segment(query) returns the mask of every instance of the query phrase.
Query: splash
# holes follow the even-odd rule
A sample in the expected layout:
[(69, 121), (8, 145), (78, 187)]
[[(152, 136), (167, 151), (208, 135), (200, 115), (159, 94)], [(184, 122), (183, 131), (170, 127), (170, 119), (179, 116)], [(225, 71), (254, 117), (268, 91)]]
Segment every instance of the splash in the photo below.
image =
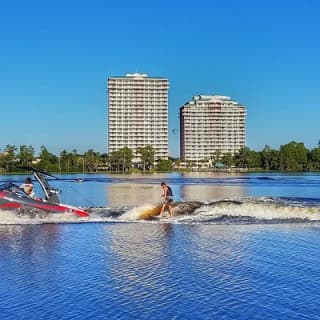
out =
[(160, 214), (160, 212), (162, 205), (157, 205), (147, 204), (145, 205), (133, 208), (121, 216), (121, 219), (136, 220), (147, 220), (151, 218)]
[[(309, 222), (320, 221), (320, 199), (280, 198), (269, 198), (261, 197), (259, 198), (249, 198), (229, 199), (214, 201), (206, 203), (196, 201), (184, 202), (177, 202), (173, 204), (173, 217), (165, 220), (173, 223), (198, 224), (221, 224), (256, 223), (282, 223)], [(98, 208), (89, 208), (90, 217), (82, 218), (70, 213), (53, 213), (43, 212), (34, 209), (21, 211), (9, 210), (0, 210), (0, 224), (33, 224), (56, 223), (85, 223), (96, 222), (100, 223), (117, 222), (128, 222), (159, 221), (156, 216), (160, 214), (161, 205), (157, 204), (145, 204), (136, 207)]]
[(228, 201), (207, 204), (194, 211), (193, 216), (193, 221), (203, 222), (246, 223), (295, 222), (302, 221), (320, 221), (320, 206), (308, 206), (294, 205), (284, 201), (271, 199), (267, 200), (262, 198), (263, 199), (246, 199), (242, 202)]
[(68, 223), (83, 222), (87, 221), (87, 218), (83, 218), (77, 217), (72, 213), (67, 213), (45, 212), (40, 210), (34, 209), (26, 209), (22, 210), (0, 210), (0, 218), (1, 216), (0, 224), (5, 225), (27, 225), (31, 224), (60, 223)]
[[(312, 202), (304, 201), (293, 199), (267, 198), (262, 197), (260, 198), (227, 199), (205, 203), (195, 201), (175, 203), (173, 206), (173, 217), (168, 220), (173, 222), (184, 223), (274, 223), (287, 222), (310, 221), (320, 221), (320, 202), (316, 205)], [(131, 217), (131, 219), (144, 220), (153, 220), (160, 212), (161, 206), (148, 206), (136, 207), (125, 214), (120, 216), (119, 219)]]

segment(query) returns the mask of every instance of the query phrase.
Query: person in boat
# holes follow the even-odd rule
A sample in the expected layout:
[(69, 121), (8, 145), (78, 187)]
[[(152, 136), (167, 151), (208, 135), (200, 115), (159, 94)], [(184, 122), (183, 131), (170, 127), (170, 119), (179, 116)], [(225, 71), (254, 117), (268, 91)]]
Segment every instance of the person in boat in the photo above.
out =
[(18, 188), (23, 189), (23, 190), (27, 196), (31, 198), (35, 198), (34, 187), (34, 186), (30, 177), (28, 177), (24, 180), (26, 181)]
[(162, 199), (163, 197), (163, 202), (160, 213), (160, 215), (161, 217), (163, 213), (167, 206), (169, 211), (170, 217), (174, 216), (173, 215), (171, 203), (173, 202), (173, 193), (171, 187), (166, 184), (167, 183), (162, 182), (161, 185), (161, 186), (163, 190)]

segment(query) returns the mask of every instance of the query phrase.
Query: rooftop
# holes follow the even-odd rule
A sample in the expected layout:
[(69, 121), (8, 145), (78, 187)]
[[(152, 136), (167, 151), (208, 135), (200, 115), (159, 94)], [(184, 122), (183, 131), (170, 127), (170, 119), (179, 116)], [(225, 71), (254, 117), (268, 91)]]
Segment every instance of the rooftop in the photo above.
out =
[(163, 77), (147, 77), (149, 76), (145, 73), (126, 73), (125, 76), (112, 76), (108, 78), (111, 79), (129, 79), (127, 78), (136, 79), (160, 79), (167, 80), (167, 78)]
[(237, 106), (242, 106), (237, 101), (233, 100), (228, 96), (220, 95), (195, 95), (197, 96), (193, 96), (192, 99), (185, 104), (186, 105), (190, 104), (191, 105), (196, 105), (200, 102), (215, 103), (225, 104)]

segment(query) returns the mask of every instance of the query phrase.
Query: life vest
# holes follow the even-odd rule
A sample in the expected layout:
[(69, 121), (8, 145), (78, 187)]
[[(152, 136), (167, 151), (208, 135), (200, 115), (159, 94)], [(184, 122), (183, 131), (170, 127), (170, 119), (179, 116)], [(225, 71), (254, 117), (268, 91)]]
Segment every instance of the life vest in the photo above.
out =
[(172, 190), (170, 186), (167, 186), (167, 192), (166, 196), (168, 197), (172, 197), (173, 195), (173, 194)]
[(28, 196), (32, 198), (34, 198), (34, 194), (35, 195), (33, 190), (34, 188), (33, 184), (31, 183), (25, 183), (21, 185), (20, 188), (22, 188), (26, 194)]

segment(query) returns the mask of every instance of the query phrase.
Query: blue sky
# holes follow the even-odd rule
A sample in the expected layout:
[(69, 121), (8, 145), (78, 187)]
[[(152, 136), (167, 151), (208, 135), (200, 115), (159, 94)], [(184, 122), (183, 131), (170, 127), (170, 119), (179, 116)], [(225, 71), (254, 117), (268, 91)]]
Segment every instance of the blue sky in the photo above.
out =
[(41, 145), (45, 145), (50, 152), (57, 154), (62, 150), (84, 152), (91, 148), (104, 154), (107, 150), (107, 106), (106, 79), (111, 76), (121, 76), (128, 72), (139, 72), (154, 76), (168, 77), (170, 83), (169, 98), (169, 143), (170, 155), (179, 156), (179, 107), (198, 94), (217, 94), (226, 95), (247, 106), (247, 147), (259, 151), (267, 144), (274, 148), (293, 140), (304, 143), (308, 149), (316, 147), (320, 137), (320, 0), (197, 0), (164, 0), (160, 1), (138, 0), (44, 1), (0, 0), (0, 106), (1, 110), (0, 149), (8, 145), (33, 145), (38, 152)]

